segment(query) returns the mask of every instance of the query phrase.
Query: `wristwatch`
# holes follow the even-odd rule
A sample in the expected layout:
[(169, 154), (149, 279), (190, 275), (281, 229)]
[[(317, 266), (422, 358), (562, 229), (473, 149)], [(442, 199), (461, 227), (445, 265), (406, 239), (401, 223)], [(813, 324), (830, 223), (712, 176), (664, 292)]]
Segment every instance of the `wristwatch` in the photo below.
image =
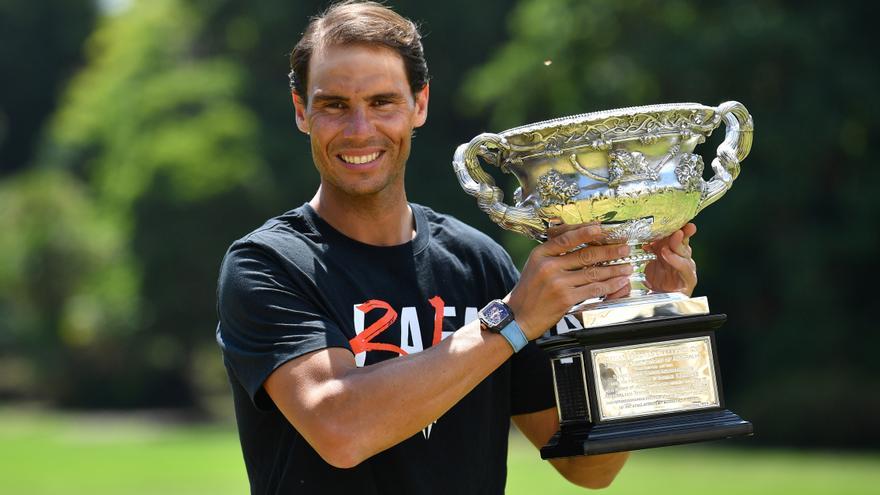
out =
[(515, 320), (513, 312), (507, 304), (497, 299), (490, 302), (478, 312), (480, 322), (489, 331), (502, 335), (508, 342), (516, 353), (520, 350), (529, 342), (524, 333)]

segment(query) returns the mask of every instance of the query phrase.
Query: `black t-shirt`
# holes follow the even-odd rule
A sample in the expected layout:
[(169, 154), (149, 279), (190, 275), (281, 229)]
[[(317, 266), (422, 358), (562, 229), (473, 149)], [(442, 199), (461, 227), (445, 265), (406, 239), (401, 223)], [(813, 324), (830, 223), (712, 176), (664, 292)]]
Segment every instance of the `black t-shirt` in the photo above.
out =
[(270, 374), (287, 361), (316, 350), (335, 346), (352, 350), (360, 367), (426, 349), (476, 317), (478, 309), (493, 299), (502, 297), (514, 286), (518, 273), (504, 250), (485, 235), (452, 218), (412, 203), (417, 235), (411, 242), (389, 248), (367, 245), (348, 238), (323, 221), (308, 204), (269, 221), (231, 246), (223, 261), (218, 286), (218, 339), (232, 387), (237, 423), (253, 494), (499, 494), (504, 492), (509, 416), (554, 407), (549, 362), (534, 342), (508, 360), (440, 418), (419, 433), (349, 469), (335, 468), (325, 462), (280, 413), (261, 386)]

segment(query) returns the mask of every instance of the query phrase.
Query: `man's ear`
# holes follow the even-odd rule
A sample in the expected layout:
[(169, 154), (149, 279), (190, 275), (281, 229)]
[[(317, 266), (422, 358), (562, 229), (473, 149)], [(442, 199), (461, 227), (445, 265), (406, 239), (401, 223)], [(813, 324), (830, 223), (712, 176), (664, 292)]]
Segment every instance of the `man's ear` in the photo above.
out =
[(295, 111), (296, 123), (299, 130), (307, 135), (309, 134), (308, 121), (306, 118), (306, 113), (307, 107), (306, 103), (300, 95), (293, 90), (291, 93)]
[(425, 123), (428, 113), (429, 89), (429, 84), (427, 84), (419, 91), (415, 95), (416, 119), (415, 117), (414, 127), (421, 127)]

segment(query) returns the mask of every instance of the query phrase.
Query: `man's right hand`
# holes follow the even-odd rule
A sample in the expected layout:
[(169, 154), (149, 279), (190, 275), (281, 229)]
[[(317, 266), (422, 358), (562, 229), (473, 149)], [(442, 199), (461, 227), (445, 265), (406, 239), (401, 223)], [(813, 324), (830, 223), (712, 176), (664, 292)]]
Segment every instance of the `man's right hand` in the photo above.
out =
[(510, 294), (508, 300), (517, 322), (529, 340), (535, 339), (557, 323), (572, 306), (588, 299), (625, 292), (633, 266), (628, 263), (610, 266), (600, 266), (596, 264), (627, 256), (631, 250), (626, 244), (604, 245), (586, 245), (601, 238), (602, 233), (598, 224), (585, 224), (577, 226), (565, 226), (551, 229), (548, 240), (533, 249), (523, 270), (519, 281)]

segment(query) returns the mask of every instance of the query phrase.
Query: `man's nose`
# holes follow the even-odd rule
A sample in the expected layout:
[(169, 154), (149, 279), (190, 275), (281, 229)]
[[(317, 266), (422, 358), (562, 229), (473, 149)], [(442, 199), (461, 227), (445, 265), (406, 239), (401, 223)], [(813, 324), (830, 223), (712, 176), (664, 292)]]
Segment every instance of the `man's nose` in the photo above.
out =
[(345, 135), (349, 137), (355, 137), (369, 135), (373, 132), (373, 125), (369, 117), (367, 109), (362, 107), (356, 107), (351, 109), (350, 114), (345, 131)]

